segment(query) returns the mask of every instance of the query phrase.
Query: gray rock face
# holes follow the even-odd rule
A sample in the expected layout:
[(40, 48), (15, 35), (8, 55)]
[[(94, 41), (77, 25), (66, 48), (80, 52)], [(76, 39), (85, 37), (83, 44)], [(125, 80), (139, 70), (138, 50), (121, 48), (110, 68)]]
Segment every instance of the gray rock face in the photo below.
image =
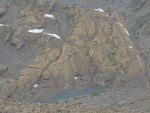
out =
[(9, 68), (7, 66), (3, 65), (0, 64), (0, 73), (5, 71)]
[(122, 12), (124, 13), (126, 22), (127, 22), (128, 29), (130, 32), (132, 36), (132, 41), (133, 39), (134, 43), (139, 50), (139, 51), (143, 57), (145, 61), (145, 63), (149, 69), (150, 61), (150, 53), (149, 55), (150, 51), (149, 52), (150, 48), (150, 44), (149, 46), (150, 40), (150, 26), (149, 22), (150, 24), (149, 18), (150, 20), (150, 1), (148, 0), (132, 0), (132, 2), (128, 5), (129, 6), (124, 8)]
[(6, 10), (2, 3), (0, 3), (0, 17), (2, 17), (6, 12)]
[(4, 9), (0, 9), (0, 17), (1, 17), (5, 14), (5, 10)]
[(71, 6), (72, 5), (77, 5), (83, 7), (98, 8), (109, 9), (107, 8), (115, 10), (119, 8), (119, 7), (123, 7), (128, 4), (131, 0), (91, 0), (93, 1), (89, 0), (57, 0), (60, 2), (65, 5)]

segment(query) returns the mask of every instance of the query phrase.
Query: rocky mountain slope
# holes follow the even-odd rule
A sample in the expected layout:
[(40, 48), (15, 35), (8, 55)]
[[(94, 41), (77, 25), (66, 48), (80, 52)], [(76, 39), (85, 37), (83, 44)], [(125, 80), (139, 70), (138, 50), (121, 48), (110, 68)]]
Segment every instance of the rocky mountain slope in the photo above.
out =
[(63, 0), (57, 0), (60, 2), (64, 5), (70, 6), (73, 5), (71, 6), (76, 5), (77, 5), (81, 7), (97, 8), (98, 8), (100, 7), (106, 10), (110, 10), (108, 9), (114, 10), (118, 10), (119, 8), (127, 6), (131, 0), (91, 0), (93, 1), (89, 0), (65, 0), (61, 1)]
[(142, 75), (145, 71), (145, 64), (139, 52), (133, 42), (120, 16), (118, 16), (116, 12), (108, 12), (102, 9), (84, 8), (74, 6), (74, 7), (63, 6), (59, 2), (53, 1), (27, 1), (29, 0), (20, 1), (14, 0), (6, 3), (1, 1), (1, 10), (0, 24), (1, 22), (0, 31), (0, 44), (1, 48), (0, 51), (0, 70), (1, 74), (0, 85), (0, 99), (6, 99), (24, 101), (34, 101), (47, 99), (51, 96), (63, 90), (75, 87), (78, 88), (84, 87), (95, 84), (103, 85), (105, 86), (113, 83), (117, 77), (129, 75), (133, 76), (136, 75)]
[(150, 2), (149, 0), (133, 0), (127, 7), (123, 8), (124, 9), (120, 12), (124, 13), (126, 23), (127, 23), (128, 30), (130, 31), (132, 38), (134, 42), (134, 43), (140, 52), (143, 57), (143, 58), (145, 61), (146, 66), (149, 68), (149, 38), (150, 37), (149, 32), (150, 34), (149, 24)]
[[(138, 113), (130, 110), (149, 112), (150, 95), (149, 60), (149, 20), (150, 4), (149, 0), (83, 0), (1, 0), (0, 3), (0, 112), (4, 113), (9, 112), (16, 113), (25, 112), (43, 112), (47, 113), (52, 112), (70, 112), (74, 113), (78, 112), (103, 113)], [(74, 97), (71, 93), (78, 93), (78, 91), (84, 91), (88, 95), (78, 96)], [(63, 101), (57, 97), (62, 96), (65, 92), (67, 100)], [(104, 89), (103, 93), (96, 90), (100, 85)], [(90, 89), (95, 89), (90, 94), (86, 91)], [(41, 103), (51, 103), (57, 102), (57, 104), (50, 105)], [(13, 102), (11, 101), (21, 101), (19, 102)], [(23, 101), (27, 103), (19, 103)], [(73, 97), (74, 98), (68, 99), (69, 97)], [(68, 92), (73, 90), (73, 92)]]

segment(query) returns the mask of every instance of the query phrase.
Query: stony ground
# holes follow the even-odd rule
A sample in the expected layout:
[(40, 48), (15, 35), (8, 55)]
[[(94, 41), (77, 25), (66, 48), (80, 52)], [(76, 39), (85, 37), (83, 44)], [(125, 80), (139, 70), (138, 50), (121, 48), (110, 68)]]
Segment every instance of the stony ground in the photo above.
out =
[(77, 105), (73, 104), (56, 104), (50, 105), (44, 104), (46, 105), (36, 104), (31, 104), (27, 103), (29, 104), (22, 103), (4, 102), (0, 102), (0, 112), (3, 113), (143, 113), (141, 112), (131, 111), (126, 108), (119, 108), (121, 109), (113, 108), (108, 108), (92, 106)]

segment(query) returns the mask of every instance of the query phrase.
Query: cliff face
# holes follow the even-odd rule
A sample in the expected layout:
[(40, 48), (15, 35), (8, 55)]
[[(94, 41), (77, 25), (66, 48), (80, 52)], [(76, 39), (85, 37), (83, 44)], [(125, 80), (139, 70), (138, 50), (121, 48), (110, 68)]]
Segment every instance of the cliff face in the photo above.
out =
[[(1, 48), (6, 48), (1, 50), (2, 54), (2, 60), (0, 64), (8, 66), (8, 69), (1, 73), (0, 88), (0, 97), (3, 99), (10, 99), (30, 101), (40, 99), (45, 99), (61, 90), (68, 89), (74, 87), (84, 87), (93, 84), (108, 85), (106, 84), (112, 83), (116, 76), (125, 75), (134, 75), (141, 74), (145, 70), (144, 63), (132, 41), (128, 32), (120, 20), (119, 16), (114, 12), (110, 13), (106, 12), (101, 9), (90, 9), (74, 7), (64, 7), (53, 1), (49, 2), (50, 5), (46, 6), (41, 3), (35, 4), (30, 4), (21, 9), (21, 7), (15, 2), (7, 8), (6, 14), (1, 17), (0, 21), (6, 23), (0, 27), (0, 32)], [(9, 11), (17, 15), (14, 19), (9, 19)], [(13, 7), (15, 10), (8, 10)], [(9, 21), (4, 21), (6, 17)], [(7, 26), (7, 22), (9, 22)]]
[(145, 61), (146, 66), (147, 65), (149, 71), (150, 58), (149, 60), (150, 56), (149, 48), (150, 48), (149, 44), (150, 40), (149, 41), (150, 33), (150, 23), (149, 25), (150, 21), (149, 22), (150, 14), (150, 1), (148, 0), (132, 0), (131, 4), (129, 4), (125, 9), (124, 8), (122, 12), (124, 13), (128, 28), (132, 36), (132, 38), (134, 42), (134, 43), (139, 50)]

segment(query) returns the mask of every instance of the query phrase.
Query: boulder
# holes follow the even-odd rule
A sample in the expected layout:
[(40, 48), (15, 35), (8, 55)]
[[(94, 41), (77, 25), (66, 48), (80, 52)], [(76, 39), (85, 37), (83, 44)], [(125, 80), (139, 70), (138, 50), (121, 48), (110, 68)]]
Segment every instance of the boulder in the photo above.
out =
[(4, 6), (0, 4), (0, 17), (2, 17), (6, 12), (6, 8)]

